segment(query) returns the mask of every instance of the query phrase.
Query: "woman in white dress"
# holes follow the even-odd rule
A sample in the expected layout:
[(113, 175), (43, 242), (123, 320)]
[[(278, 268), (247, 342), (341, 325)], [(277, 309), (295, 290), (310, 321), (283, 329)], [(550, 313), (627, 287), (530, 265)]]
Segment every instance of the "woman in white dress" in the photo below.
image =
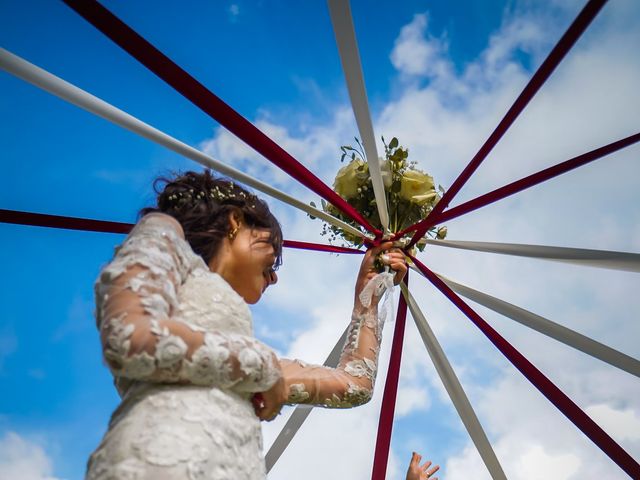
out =
[(347, 340), (337, 369), (278, 358), (270, 348), (254, 338), (249, 304), (257, 303), (266, 288), (277, 282), (276, 269), (281, 262), (282, 236), (280, 226), (263, 201), (229, 180), (215, 178), (207, 171), (200, 173), (189, 172), (172, 179), (163, 179), (164, 187), (158, 191), (157, 207), (142, 210), (142, 217), (100, 275), (95, 285), (97, 325), (100, 331), (105, 361), (112, 373), (122, 401), (113, 414), (105, 436), (88, 461), (87, 480), (232, 480), (265, 478), (260, 421), (275, 418), (283, 404), (305, 403), (336, 408), (348, 408), (366, 403), (371, 397), (376, 372), (381, 330), (377, 313), (378, 295), (366, 307), (360, 300), (361, 291), (376, 274), (373, 264), (377, 255), (396, 272), (396, 283), (407, 273), (403, 253), (392, 250), (390, 241), (366, 252), (356, 283), (355, 302)]

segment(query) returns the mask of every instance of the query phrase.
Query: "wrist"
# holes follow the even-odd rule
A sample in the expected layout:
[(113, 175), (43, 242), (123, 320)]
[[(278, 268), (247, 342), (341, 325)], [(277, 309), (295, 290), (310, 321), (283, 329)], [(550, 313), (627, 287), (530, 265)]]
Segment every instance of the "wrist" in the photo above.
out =
[(353, 312), (356, 314), (361, 314), (373, 312), (377, 311), (378, 306), (380, 297), (373, 295), (369, 305), (365, 306), (360, 299), (359, 293), (357, 293), (354, 301), (354, 305)]
[[(378, 296), (374, 293), (377, 289), (372, 285), (370, 285), (371, 282), (379, 273), (368, 274), (366, 277), (359, 277), (356, 283), (354, 299), (354, 306), (367, 310), (371, 308), (377, 308), (377, 306), (384, 293), (382, 290)], [(365, 293), (364, 303), (369, 305), (366, 308), (362, 303), (361, 298), (362, 294), (365, 289), (370, 290)]]

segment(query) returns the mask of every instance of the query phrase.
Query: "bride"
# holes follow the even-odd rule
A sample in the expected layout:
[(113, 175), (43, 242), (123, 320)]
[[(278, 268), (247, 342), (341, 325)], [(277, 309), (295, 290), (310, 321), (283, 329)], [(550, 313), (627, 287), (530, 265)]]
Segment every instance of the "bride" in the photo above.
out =
[(260, 420), (273, 420), (284, 404), (304, 403), (333, 408), (348, 408), (366, 403), (371, 397), (376, 372), (381, 330), (377, 313), (378, 295), (364, 306), (359, 295), (376, 273), (373, 265), (376, 255), (394, 270), (396, 284), (408, 271), (403, 255), (388, 242), (367, 251), (357, 277), (353, 314), (339, 364), (336, 369), (278, 358), (269, 347), (254, 338), (249, 304), (255, 304), (267, 288), (278, 281), (276, 270), (281, 262), (283, 237), (280, 226), (263, 201), (231, 181), (214, 177), (208, 170), (201, 173), (189, 172), (171, 179), (162, 179), (165, 188), (158, 189), (157, 207), (141, 210), (141, 219), (115, 253), (113, 260), (102, 270), (95, 287), (97, 321), (105, 359), (122, 400), (112, 416), (105, 436), (88, 461), (87, 480), (265, 479)]

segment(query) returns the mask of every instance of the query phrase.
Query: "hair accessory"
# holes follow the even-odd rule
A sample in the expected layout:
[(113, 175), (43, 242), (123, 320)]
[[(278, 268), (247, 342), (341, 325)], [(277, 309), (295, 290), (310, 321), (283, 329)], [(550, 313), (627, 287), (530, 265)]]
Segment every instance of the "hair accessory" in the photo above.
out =
[[(179, 207), (186, 205), (194, 206), (207, 197), (219, 203), (232, 199), (247, 202), (251, 200), (255, 202), (255, 196), (242, 190), (238, 192), (234, 192), (234, 183), (223, 187), (217, 185), (208, 190), (196, 191), (192, 188), (185, 192), (180, 192), (168, 196), (168, 201)], [(252, 203), (249, 208), (255, 208), (255, 203)]]

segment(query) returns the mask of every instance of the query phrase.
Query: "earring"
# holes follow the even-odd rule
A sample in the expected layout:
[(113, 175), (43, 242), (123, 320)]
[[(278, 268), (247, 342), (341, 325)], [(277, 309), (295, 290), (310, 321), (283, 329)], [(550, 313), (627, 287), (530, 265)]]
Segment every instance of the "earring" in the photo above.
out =
[(237, 235), (239, 229), (239, 225), (232, 230), (228, 233), (228, 237), (231, 242), (233, 242)]

